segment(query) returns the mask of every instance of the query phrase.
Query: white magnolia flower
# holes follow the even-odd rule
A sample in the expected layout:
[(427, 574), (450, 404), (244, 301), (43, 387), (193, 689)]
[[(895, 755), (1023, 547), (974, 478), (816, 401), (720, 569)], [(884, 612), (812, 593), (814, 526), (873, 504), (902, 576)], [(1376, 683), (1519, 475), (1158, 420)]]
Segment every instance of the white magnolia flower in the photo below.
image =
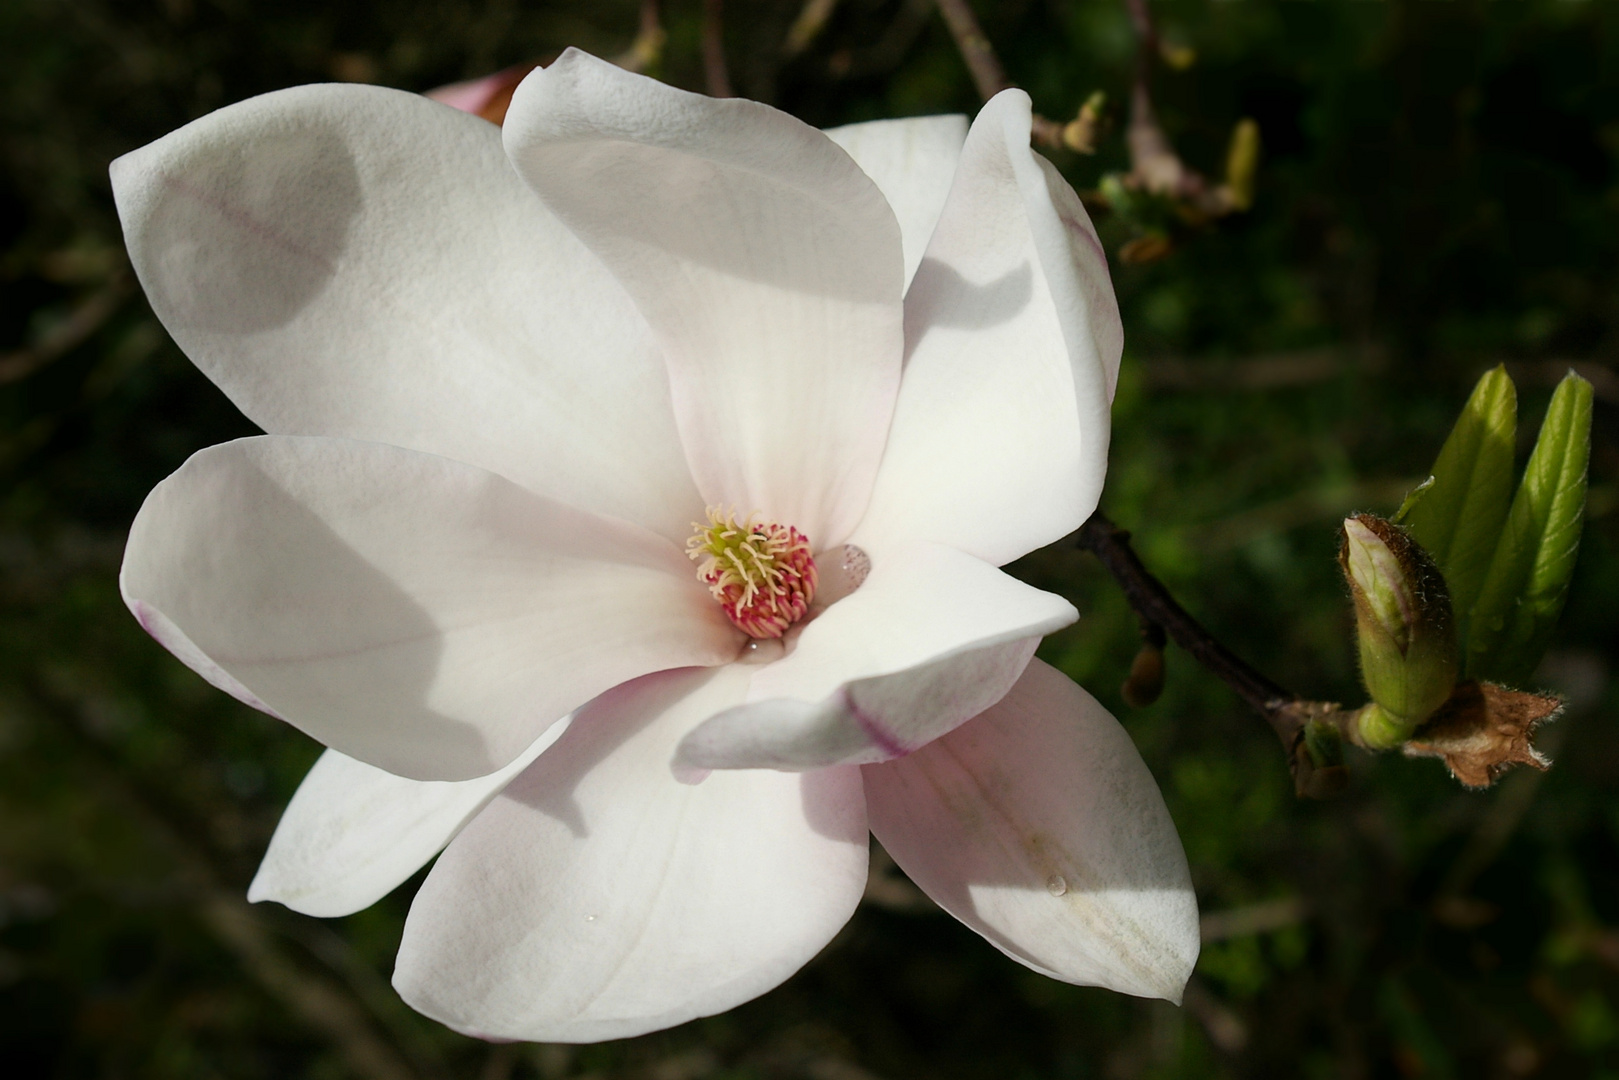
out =
[[(505, 1038), (582, 1041), (629, 1036), (726, 1009), (776, 986), (828, 943), (862, 897), (869, 829), (927, 894), (1010, 956), (1059, 979), (1176, 999), (1197, 953), (1196, 912), (1183, 853), (1155, 784), (1122, 729), (1082, 689), (1030, 657), (1040, 636), (1074, 620), (1072, 606), (996, 568), (1075, 529), (1096, 505), (1122, 334), (1102, 252), (1079, 199), (1029, 144), (1029, 99), (1011, 90), (986, 105), (969, 132), (959, 116), (873, 123), (822, 133), (759, 103), (694, 97), (572, 51), (521, 84), (502, 129), (417, 96), (364, 86), (308, 86), (220, 110), (114, 163), (112, 174), (131, 257), (156, 312), (190, 358), (269, 434), (202, 450), (152, 493), (132, 527), (121, 582), (128, 605), (154, 637), (215, 685), (330, 746), (288, 806), (250, 895), (325, 917), (365, 908), (444, 850), (412, 904), (393, 981), (408, 1003), (460, 1031)], [(748, 637), (728, 617), (683, 550), (711, 507), (722, 527), (693, 541)]]

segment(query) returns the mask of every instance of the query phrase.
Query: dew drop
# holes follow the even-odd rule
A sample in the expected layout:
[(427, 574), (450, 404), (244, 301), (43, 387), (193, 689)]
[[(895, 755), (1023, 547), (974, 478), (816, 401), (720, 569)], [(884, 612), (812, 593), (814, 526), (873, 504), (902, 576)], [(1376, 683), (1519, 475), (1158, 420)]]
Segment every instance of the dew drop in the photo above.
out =
[(870, 572), (871, 564), (869, 555), (860, 547), (853, 545), (845, 545), (842, 552), (841, 569), (849, 580), (850, 591), (858, 589)]
[(1054, 896), (1063, 896), (1068, 890), (1068, 884), (1063, 876), (1054, 874), (1047, 879), (1046, 884), (1047, 891)]
[(585, 922), (593, 922), (596, 920), (596, 916), (592, 914), (593, 915), (585, 915)]
[(750, 638), (744, 646), (737, 659), (737, 663), (750, 664), (763, 664), (772, 662), (785, 656), (785, 643), (780, 639), (760, 639)]
[(819, 579), (814, 605), (814, 609), (823, 609), (854, 592), (863, 584), (871, 569), (871, 559), (864, 550), (854, 545), (845, 545), (840, 548), (827, 550), (816, 556)]

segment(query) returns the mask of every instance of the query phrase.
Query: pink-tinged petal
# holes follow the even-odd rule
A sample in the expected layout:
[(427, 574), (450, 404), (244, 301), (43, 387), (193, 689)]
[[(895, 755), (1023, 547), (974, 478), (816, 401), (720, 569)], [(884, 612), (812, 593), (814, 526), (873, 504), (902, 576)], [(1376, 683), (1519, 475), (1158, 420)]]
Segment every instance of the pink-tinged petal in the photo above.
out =
[(269, 94), (218, 111), (112, 163), (113, 186), (132, 261), (155, 311), (187, 355), (255, 422), (271, 433), (352, 437), (436, 453), (490, 469), (540, 494), (646, 526), (680, 542), (703, 505), (683, 461), (664, 367), (649, 330), (618, 283), (514, 174), (494, 126), (412, 94), (367, 86), (306, 86)]
[(876, 185), (828, 137), (785, 114), (755, 102), (691, 95), (571, 49), (548, 68), (531, 73), (515, 94), (504, 128), (506, 147), (519, 172), (620, 280), (650, 325), (667, 359), (676, 416), (689, 465), (706, 502), (798, 527), (820, 548), (842, 542), (864, 511), (892, 412), (902, 352), (902, 245), (896, 218)]
[(204, 674), (223, 672), (258, 703), (332, 748), (383, 770), (420, 780), (461, 780), (490, 773), (516, 758), (545, 728), (603, 690), (651, 670), (730, 660), (741, 642), (673, 544), (643, 529), (559, 504), (476, 467), (381, 444), (329, 438), (268, 436), (202, 450), (152, 492), (132, 526), (120, 581), (126, 601), (167, 645)]
[(1092, 697), (1056, 670), (1036, 659), (1000, 704), (905, 759), (863, 768), (872, 831), (905, 873), (935, 901), (1012, 958), (1056, 979), (1178, 1002), (1199, 952), (1197, 908), (1185, 856), (1157, 786), (1125, 731)]
[(684, 768), (768, 768), (790, 770), (882, 761), (908, 753), (947, 732), (997, 702), (1023, 672), (1041, 636), (1074, 622), (1078, 612), (1064, 599), (1022, 583), (978, 559), (938, 545), (922, 544), (908, 550), (872, 553), (872, 570), (862, 586), (808, 623), (786, 658), (756, 669), (746, 703), (708, 719), (681, 743), (677, 762)]
[(895, 213), (902, 235), (906, 286), (912, 280), (940, 216), (953, 181), (967, 131), (967, 119), (959, 114), (864, 122), (826, 130), (826, 135), (844, 149), (877, 185)]
[(568, 731), (461, 832), (438, 860), (412, 905), (398, 957), (393, 984), (412, 1007), (462, 1032), (507, 1039), (584, 1042), (632, 1036), (731, 1008), (778, 985), (824, 946), (851, 915), (863, 890), (867, 863), (865, 820), (858, 769), (833, 769), (799, 775), (763, 771), (716, 773), (697, 784), (679, 783), (668, 769), (674, 744), (698, 720), (740, 699), (746, 688), (747, 670), (663, 672), (614, 689), (580, 711)]
[(865, 546), (916, 538), (951, 544), (999, 566), (1080, 526), (1095, 507), (1105, 473), (1111, 399), (1122, 345), (1122, 329), (1101, 246), (1077, 196), (1046, 160), (1029, 148), (1030, 105), (1023, 92), (1008, 89), (985, 106), (970, 130), (952, 190), (906, 300), (906, 367), (890, 438), (867, 515), (852, 542)]
[(487, 776), (465, 781), (416, 781), (393, 775), (327, 749), (307, 775), (283, 813), (247, 895), (251, 902), (270, 900), (312, 917), (338, 917), (358, 912), (386, 896), (434, 857), (478, 811), (566, 730), (566, 721), (553, 725), (512, 763)]
[(534, 68), (534, 64), (519, 64), (480, 78), (446, 85), (426, 91), (423, 96), (461, 111), (475, 115), (498, 125), (502, 123), (513, 93), (524, 77)]

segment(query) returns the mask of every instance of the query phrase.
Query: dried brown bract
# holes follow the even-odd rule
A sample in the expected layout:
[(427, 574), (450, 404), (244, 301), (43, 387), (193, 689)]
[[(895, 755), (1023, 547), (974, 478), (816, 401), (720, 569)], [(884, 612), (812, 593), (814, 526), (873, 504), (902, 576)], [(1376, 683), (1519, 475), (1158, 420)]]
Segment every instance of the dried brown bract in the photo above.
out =
[(1551, 761), (1533, 747), (1532, 740), (1536, 728), (1560, 715), (1564, 705), (1560, 698), (1511, 690), (1495, 684), (1469, 681), (1459, 684), (1451, 697), (1403, 748), (1408, 757), (1440, 757), (1457, 780), (1469, 788), (1487, 788), (1514, 765), (1523, 764), (1545, 771)]

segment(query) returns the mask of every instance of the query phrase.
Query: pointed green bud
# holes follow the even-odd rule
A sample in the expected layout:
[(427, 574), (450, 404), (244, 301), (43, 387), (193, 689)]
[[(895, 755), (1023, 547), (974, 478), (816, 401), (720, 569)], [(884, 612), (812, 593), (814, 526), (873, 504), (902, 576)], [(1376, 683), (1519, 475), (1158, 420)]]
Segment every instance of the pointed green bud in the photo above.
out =
[(1570, 371), (1554, 393), (1534, 449), (1470, 615), (1466, 662), (1469, 676), (1517, 686), (1529, 678), (1540, 661), (1564, 601), (1578, 550), (1585, 506), (1593, 395), (1591, 383)]
[(1454, 621), (1444, 580), (1426, 552), (1396, 525), (1371, 515), (1357, 515), (1344, 521), (1340, 560), (1354, 603), (1363, 683), (1375, 706), (1361, 712), (1357, 741), (1378, 749), (1399, 745), (1450, 696), (1458, 677), (1458, 661)]
[(1515, 388), (1503, 365), (1481, 376), (1438, 456), (1429, 481), (1410, 495), (1394, 520), (1404, 525), (1412, 538), (1429, 553), (1445, 579), (1459, 623), (1459, 639), (1467, 640), (1467, 616), (1478, 596), (1508, 512), (1513, 472), (1517, 405)]
[(1256, 120), (1245, 118), (1234, 127), (1227, 153), (1225, 186), (1232, 209), (1245, 212), (1253, 206), (1255, 182), (1260, 153), (1260, 130)]

